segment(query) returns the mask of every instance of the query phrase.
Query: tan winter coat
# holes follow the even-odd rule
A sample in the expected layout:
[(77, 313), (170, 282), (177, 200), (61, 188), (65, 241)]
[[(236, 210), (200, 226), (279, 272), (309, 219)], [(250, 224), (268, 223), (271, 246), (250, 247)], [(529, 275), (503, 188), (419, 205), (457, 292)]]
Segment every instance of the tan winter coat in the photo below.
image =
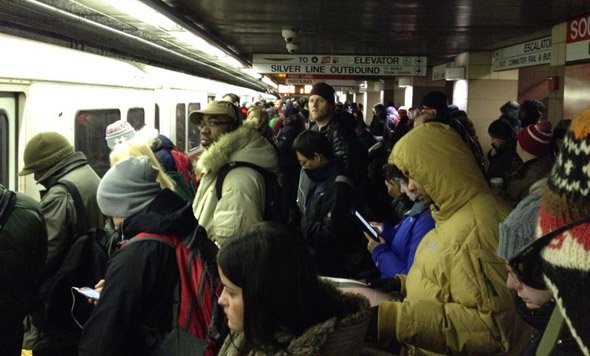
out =
[(516, 313), (511, 293), (506, 286), (506, 270), (503, 262), (496, 254), (498, 242), (498, 224), (506, 217), (508, 210), (491, 193), (468, 148), (453, 129), (446, 125), (438, 123), (427, 123), (414, 129), (397, 143), (389, 160), (421, 185), (434, 201), (432, 212), (436, 225), (423, 239), (417, 250), (414, 263), (407, 276), (402, 275), (404, 302), (385, 302), (379, 306), (379, 338), (394, 338), (410, 346), (410, 354), (456, 354), (473, 355), (496, 354), (517, 354), (529, 338), (530, 330)]
[(274, 172), (278, 171), (278, 160), (275, 148), (252, 127), (245, 125), (236, 130), (223, 135), (204, 152), (197, 162), (197, 169), (203, 174), (193, 204), (193, 211), (199, 223), (206, 229), (208, 236), (221, 246), (231, 236), (241, 229), (263, 220), (264, 213), (265, 191), (264, 178), (253, 169), (246, 167), (239, 167), (230, 171), (224, 179), (221, 200), (218, 201), (215, 191), (215, 183), (219, 169), (230, 161), (244, 161), (253, 163)]

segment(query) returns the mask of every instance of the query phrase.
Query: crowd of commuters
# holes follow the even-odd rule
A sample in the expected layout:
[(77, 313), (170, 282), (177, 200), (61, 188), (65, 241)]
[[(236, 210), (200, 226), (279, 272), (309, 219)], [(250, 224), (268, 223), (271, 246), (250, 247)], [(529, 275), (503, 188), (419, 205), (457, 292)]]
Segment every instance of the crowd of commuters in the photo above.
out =
[[(39, 202), (0, 187), (0, 252), (3, 256), (0, 285), (0, 354), (19, 355), (21, 346), (33, 350), (33, 355), (155, 355), (172, 327), (180, 278), (176, 251), (156, 240), (136, 238), (146, 233), (181, 240), (203, 230), (198, 252), (216, 260), (221, 290), (205, 295), (224, 309), (230, 334), (214, 350), (222, 355), (289, 354), (358, 355), (366, 344), (388, 351), (402, 347), (410, 354), (564, 354), (589, 354), (590, 287), (589, 206), (590, 108), (571, 120), (561, 121), (554, 131), (541, 101), (506, 102), (488, 128), (492, 148), (485, 154), (472, 121), (439, 90), (426, 94), (418, 107), (398, 107), (392, 102), (374, 105), (371, 117), (364, 118), (362, 105), (337, 103), (333, 86), (317, 82), (306, 100), (290, 99), (241, 105), (240, 98), (231, 93), (189, 114), (190, 121), (198, 126), (203, 151), (194, 163), (167, 137), (147, 129), (136, 131), (124, 120), (108, 126), (105, 138), (111, 151), (111, 167), (101, 179), (61, 134), (42, 132), (26, 144), (22, 175), (30, 174), (47, 189)], [(82, 329), (54, 328), (43, 311), (45, 293), (71, 246), (80, 213), (62, 181), (72, 182), (81, 195), (88, 228), (105, 228), (110, 259), (105, 276), (93, 287), (101, 293)], [(344, 292), (320, 276), (358, 280), (383, 292), (377, 300)], [(371, 220), (364, 230), (355, 218), (355, 212)], [(281, 221), (268, 221), (268, 209), (276, 209)]]

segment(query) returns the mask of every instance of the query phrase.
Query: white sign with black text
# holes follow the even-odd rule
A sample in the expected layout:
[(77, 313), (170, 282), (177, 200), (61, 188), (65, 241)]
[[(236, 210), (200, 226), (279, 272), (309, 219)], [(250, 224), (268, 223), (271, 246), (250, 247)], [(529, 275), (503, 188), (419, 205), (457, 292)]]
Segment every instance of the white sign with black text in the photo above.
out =
[(495, 50), (494, 54), (492, 67), (493, 71), (499, 71), (545, 64), (549, 64), (551, 61), (551, 37), (545, 37), (516, 45)]

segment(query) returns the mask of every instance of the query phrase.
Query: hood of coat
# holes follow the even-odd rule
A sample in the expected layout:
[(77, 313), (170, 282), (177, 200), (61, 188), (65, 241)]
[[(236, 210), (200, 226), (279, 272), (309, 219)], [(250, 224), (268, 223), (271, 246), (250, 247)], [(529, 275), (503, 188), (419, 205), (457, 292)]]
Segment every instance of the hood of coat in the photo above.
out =
[(432, 213), (433, 218), (439, 222), (447, 219), (478, 194), (489, 192), (489, 189), (477, 165), (469, 148), (452, 127), (441, 123), (430, 122), (413, 129), (397, 142), (388, 160), (389, 164), (394, 164), (403, 172), (423, 186), (427, 193), (431, 196), (436, 207)]
[(53, 185), (61, 178), (69, 172), (77, 168), (88, 164), (87, 158), (84, 153), (78, 151), (59, 162), (39, 178), (39, 183), (47, 188)]
[(233, 161), (243, 161), (250, 162), (268, 170), (275, 172), (278, 170), (278, 160), (275, 148), (256, 130), (252, 124), (245, 122), (243, 125), (234, 131), (229, 132), (223, 135), (206, 150), (202, 154), (197, 163), (198, 170), (205, 173), (210, 172), (216, 172), (227, 163)]
[(123, 223), (122, 227), (123, 235), (126, 239), (131, 238), (141, 232), (164, 234), (170, 234), (183, 237), (191, 234), (197, 225), (197, 221), (193, 214), (192, 206), (175, 193), (168, 189), (164, 189), (153, 199), (151, 203), (138, 213), (126, 219)]

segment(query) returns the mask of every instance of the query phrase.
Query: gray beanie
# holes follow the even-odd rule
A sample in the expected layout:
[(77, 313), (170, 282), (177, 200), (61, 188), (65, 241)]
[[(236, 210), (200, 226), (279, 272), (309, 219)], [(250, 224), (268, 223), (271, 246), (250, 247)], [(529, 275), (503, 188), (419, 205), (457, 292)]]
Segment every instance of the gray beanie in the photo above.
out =
[(540, 207), (542, 194), (542, 190), (531, 193), (522, 200), (509, 215), (499, 226), (499, 240), (497, 254), (507, 261), (516, 255), (527, 245), (532, 241), (536, 239), (536, 230), (538, 214)]
[(161, 190), (160, 184), (156, 179), (160, 170), (152, 166), (148, 156), (141, 156), (139, 157), (130, 157), (117, 163), (109, 169), (100, 182), (97, 192), (97, 202), (103, 214), (112, 217), (116, 217), (127, 218), (139, 212), (151, 202)]

